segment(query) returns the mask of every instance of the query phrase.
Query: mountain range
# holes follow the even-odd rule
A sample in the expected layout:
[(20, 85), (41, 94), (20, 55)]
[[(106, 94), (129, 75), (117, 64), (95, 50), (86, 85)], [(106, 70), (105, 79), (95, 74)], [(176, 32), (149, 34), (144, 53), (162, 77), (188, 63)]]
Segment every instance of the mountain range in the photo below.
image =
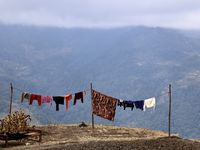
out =
[[(44, 27), (13, 25), (5, 25), (1, 24), (0, 29), (0, 117), (5, 116), (9, 110), (10, 91), (9, 84), (13, 82), (14, 91), (13, 110), (23, 109), (32, 115), (33, 123), (38, 124), (57, 124), (78, 123), (82, 121), (91, 122), (91, 106), (90, 83), (92, 83), (94, 89), (111, 96), (122, 99), (139, 100), (155, 96), (157, 100), (157, 104), (155, 109), (150, 109), (144, 112), (140, 110), (132, 110), (118, 107), (116, 111), (115, 121), (111, 122), (95, 116), (95, 123), (102, 124), (108, 124), (120, 126), (125, 126), (154, 129), (168, 131), (168, 85), (172, 83), (172, 132), (177, 133), (186, 138), (200, 138), (200, 103), (199, 99), (200, 95), (200, 33), (199, 31), (190, 31), (161, 28), (157, 27), (153, 28), (140, 26), (136, 27), (127, 27), (103, 29), (99, 28), (66, 28)], [(30, 107), (26, 102), (20, 103), (20, 94), (24, 91), (46, 95), (64, 95), (69, 92), (75, 93), (86, 89), (87, 94), (84, 100), (84, 104), (79, 103), (73, 107), (73, 101), (70, 101), (68, 112), (61, 104), (59, 113), (55, 111), (55, 104), (52, 106), (47, 105), (40, 107), (35, 103)]]

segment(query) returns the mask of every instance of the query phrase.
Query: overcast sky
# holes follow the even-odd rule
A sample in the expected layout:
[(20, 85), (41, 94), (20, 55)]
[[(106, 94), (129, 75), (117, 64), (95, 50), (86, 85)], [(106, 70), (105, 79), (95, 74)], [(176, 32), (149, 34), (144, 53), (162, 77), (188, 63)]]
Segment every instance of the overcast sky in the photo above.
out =
[(33, 25), (48, 26), (71, 27), (111, 27), (139, 25), (158, 27), (156, 26), (186, 29), (200, 29), (200, 0), (0, 0), (0, 22), (4, 23), (13, 24), (24, 24)]

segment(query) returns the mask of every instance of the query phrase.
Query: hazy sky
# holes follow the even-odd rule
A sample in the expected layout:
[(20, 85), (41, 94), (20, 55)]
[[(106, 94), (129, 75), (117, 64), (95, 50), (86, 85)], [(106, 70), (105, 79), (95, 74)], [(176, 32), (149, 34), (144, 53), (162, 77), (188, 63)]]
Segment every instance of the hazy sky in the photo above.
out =
[(0, 0), (0, 22), (4, 23), (15, 24), (26, 24), (48, 26), (71, 27), (106, 27), (127, 26), (136, 25), (168, 27), (177, 28), (196, 29), (200, 29), (200, 0)]

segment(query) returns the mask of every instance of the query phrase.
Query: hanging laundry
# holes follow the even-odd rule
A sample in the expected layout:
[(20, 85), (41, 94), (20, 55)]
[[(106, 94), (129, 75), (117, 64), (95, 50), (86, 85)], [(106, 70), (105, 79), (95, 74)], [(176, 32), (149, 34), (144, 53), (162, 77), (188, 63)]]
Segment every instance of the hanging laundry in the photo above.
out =
[(53, 100), (56, 104), (56, 111), (59, 111), (59, 104), (64, 105), (64, 97), (60, 96), (53, 96)]
[(51, 96), (41, 96), (42, 105), (44, 103), (50, 103), (52, 106), (53, 97)]
[(156, 98), (154, 97), (146, 99), (144, 101), (144, 111), (146, 108), (150, 108), (154, 107), (155, 109), (156, 102)]
[(112, 97), (108, 96), (107, 96), (101, 93), (94, 90), (92, 90), (92, 110), (93, 114), (94, 114), (101, 117), (109, 120), (114, 121), (116, 107), (117, 101), (118, 100)]
[(127, 101), (123, 101), (124, 110), (127, 108), (125, 107), (130, 107), (132, 111), (134, 107), (134, 101), (129, 100)]
[(21, 102), (25, 101), (23, 100), (26, 99), (30, 102), (31, 94), (31, 93), (26, 92), (22, 92), (21, 97)]
[(68, 104), (69, 102), (72, 98), (72, 94), (69, 94), (65, 96), (66, 102), (66, 110), (68, 110)]
[(37, 100), (38, 101), (38, 105), (41, 106), (42, 104), (41, 95), (35, 94), (31, 94), (29, 105), (32, 105), (33, 101), (33, 100)]
[(134, 101), (128, 100), (129, 101), (125, 100), (118, 100), (118, 106), (122, 107), (123, 106), (125, 111), (126, 107), (130, 107), (132, 111), (134, 107)]
[(141, 101), (134, 101), (135, 107), (138, 109), (144, 110), (144, 100), (139, 100)]
[(124, 100), (120, 99), (120, 101), (119, 99), (117, 105), (121, 107), (121, 106), (125, 105), (123, 103)]
[(76, 101), (80, 99), (81, 99), (82, 104), (83, 103), (83, 99), (85, 94), (85, 92), (77, 92), (79, 93), (75, 93), (74, 101), (74, 105), (76, 105)]

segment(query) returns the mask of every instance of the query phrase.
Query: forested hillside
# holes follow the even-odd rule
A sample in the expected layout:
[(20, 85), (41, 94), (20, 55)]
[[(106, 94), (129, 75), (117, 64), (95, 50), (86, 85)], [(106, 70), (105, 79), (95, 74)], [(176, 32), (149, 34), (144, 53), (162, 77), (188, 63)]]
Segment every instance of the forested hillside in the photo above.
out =
[[(155, 110), (151, 109), (144, 112), (136, 110), (117, 108), (116, 115), (114, 123), (95, 117), (95, 122), (99, 123), (156, 129), (167, 131), (168, 119), (168, 84), (172, 83), (172, 132), (180, 134), (182, 136), (190, 138), (200, 138), (200, 103), (199, 99), (200, 95), (200, 46), (198, 33), (160, 28), (134, 27), (130, 27), (107, 29), (95, 29), (71, 28), (73, 29), (41, 27), (0, 25), (0, 116), (4, 116), (8, 112), (9, 104), (9, 85), (12, 81), (14, 88), (14, 100), (13, 109), (24, 108), (32, 114), (34, 123), (42, 124), (77, 123), (82, 121), (91, 122), (91, 111), (90, 82), (92, 82), (94, 89), (117, 98), (125, 99), (138, 100), (156, 96), (157, 100), (157, 105)], [(25, 102), (21, 104), (19, 99), (22, 91), (26, 91), (46, 95), (63, 95), (69, 92), (76, 92), (87, 89), (87, 94), (84, 105), (80, 103), (74, 107), (70, 101), (69, 111), (65, 111), (65, 106), (60, 106), (60, 111), (56, 113), (54, 103), (52, 107), (48, 105), (38, 107), (36, 103), (31, 107)]]

